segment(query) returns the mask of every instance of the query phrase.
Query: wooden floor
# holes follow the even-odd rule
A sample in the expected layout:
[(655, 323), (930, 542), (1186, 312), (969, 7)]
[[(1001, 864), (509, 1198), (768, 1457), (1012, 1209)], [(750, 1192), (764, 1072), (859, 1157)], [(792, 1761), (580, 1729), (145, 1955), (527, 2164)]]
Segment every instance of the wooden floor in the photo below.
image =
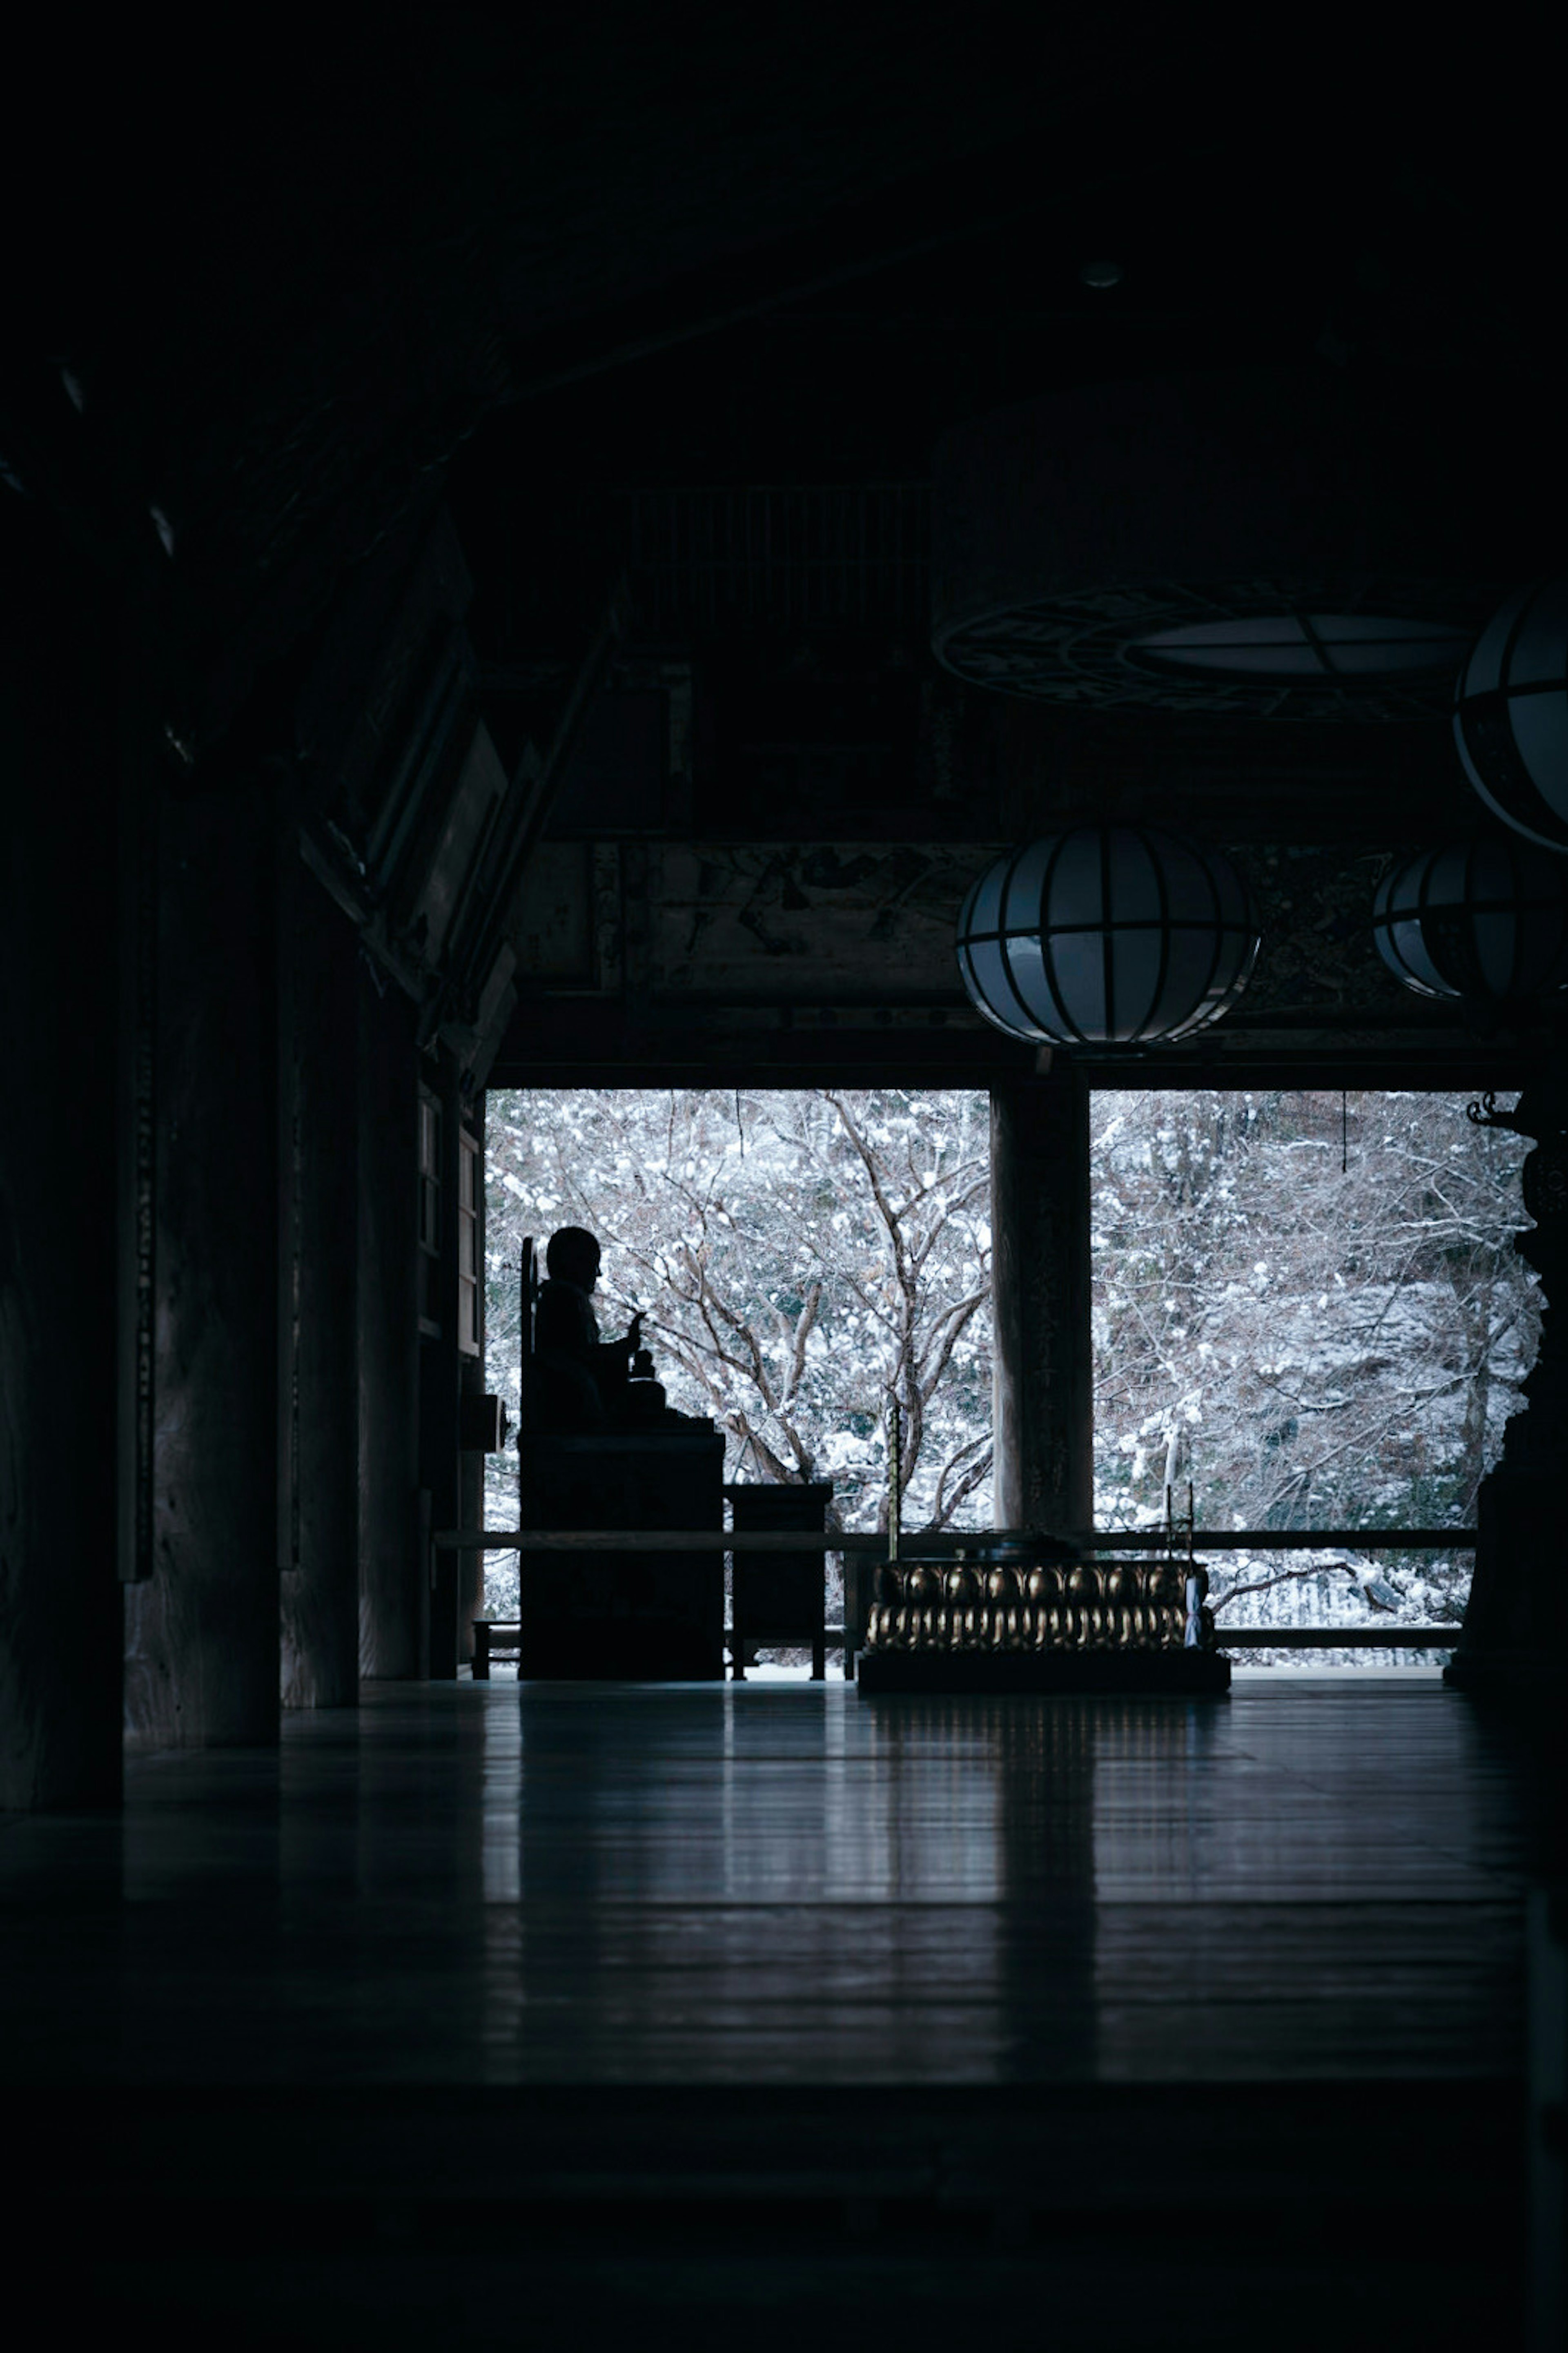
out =
[[(864, 1699), (847, 1686), (368, 1686), (362, 1710), (290, 1717), (281, 1749), (136, 1759), (123, 1818), (12, 1819), (0, 1827), (0, 2067), (14, 2139), (118, 2221), (99, 2244), (96, 2291), (114, 2313), (148, 2298), (168, 2318), (197, 2273), (149, 2270), (132, 2221), (204, 2204), (205, 2256), (227, 2294), (267, 2306), (256, 2232), (308, 2271), (324, 2213), (336, 2216), (327, 2272), (368, 2311), (416, 2243), (426, 2284), (521, 2265), (545, 2310), (576, 2260), (595, 2271), (665, 2216), (625, 2309), (673, 2290), (679, 2251), (690, 2312), (722, 2311), (725, 2263), (784, 2267), (798, 2224), (836, 2281), (800, 2312), (814, 2335), (852, 2276), (916, 2331), (952, 2306), (975, 2231), (996, 2330), (1043, 2263), (1092, 2312), (1097, 2262), (1118, 2272), (1117, 2216), (1137, 2218), (1145, 2286), (1199, 2275), (1198, 2245), (1330, 2288), (1329, 2241), (1342, 2225), (1369, 2313), (1448, 2267), (1444, 2306), (1507, 2343), (1521, 2276), (1524, 1898), (1534, 1834), (1517, 1757), (1463, 1699), (1431, 1683), (1252, 1677), (1224, 1701)], [(1152, 2337), (1145, 2306), (1068, 2326), (1059, 2343), (1232, 2343), (1202, 2299)], [(760, 2342), (788, 2304), (752, 2316)]]
[(1463, 1700), (1434, 1685), (1363, 1687), (1300, 1680), (1220, 1702), (863, 1700), (846, 1687), (367, 1686), (363, 1709), (289, 1717), (281, 1752), (173, 1755), (132, 1763), (124, 1820), (13, 1820), (0, 1835), (7, 1996), (31, 2021), (3, 2063), (12, 2079), (246, 2084), (966, 2084), (1493, 2077), (1520, 2068), (1521, 1833), (1511, 1782)]

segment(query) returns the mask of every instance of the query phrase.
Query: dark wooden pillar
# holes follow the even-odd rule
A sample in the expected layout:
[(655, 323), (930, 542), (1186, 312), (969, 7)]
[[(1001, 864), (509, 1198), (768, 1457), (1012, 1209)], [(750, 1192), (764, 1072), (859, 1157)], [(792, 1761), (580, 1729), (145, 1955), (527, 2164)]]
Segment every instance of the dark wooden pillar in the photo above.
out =
[(357, 1702), (359, 1664), (357, 1308), (357, 939), (353, 928), (309, 872), (296, 862), (283, 872), (282, 953), (289, 968), (281, 997), (280, 1050), (288, 1211), (282, 1255), (287, 1367), (281, 1405), (290, 1422), (285, 1458), (292, 1472), (280, 1598), (281, 1697), (288, 1706), (342, 1706)]
[(417, 1052), (410, 1002), (363, 958), (358, 968), (359, 1098), (357, 1290), (360, 1667), (363, 1676), (384, 1680), (414, 1679), (423, 1672), (428, 1595), (418, 1545), (419, 1443), (418, 1439), (419, 1357), (417, 1293)]
[[(465, 1663), (474, 1656), (473, 1621), (481, 1612), (484, 1576), (484, 1556), (478, 1551), (457, 1555), (458, 1658)], [(467, 1528), (484, 1525), (484, 1477), (486, 1458), (484, 1452), (466, 1448), (459, 1456), (459, 1499), (458, 1524)], [(482, 1365), (465, 1358), (461, 1373), (462, 1398), (477, 1406), (484, 1393)]]
[(1489, 1113), (1481, 1124), (1505, 1125), (1537, 1140), (1521, 1172), (1524, 1208), (1535, 1224), (1518, 1237), (1518, 1250), (1541, 1276), (1544, 1300), (1538, 1360), (1522, 1386), (1527, 1407), (1508, 1420), (1501, 1460), (1482, 1482), (1478, 1501), (1478, 1547), (1474, 1576), (1458, 1650), (1444, 1679), (1471, 1690), (1562, 1687), (1568, 1679), (1568, 1577), (1563, 1558), (1563, 1465), (1568, 1456), (1568, 1332), (1563, 1302), (1568, 1296), (1568, 1075), (1559, 1071), (1528, 1085), (1512, 1113)]
[(121, 1777), (121, 1592), (117, 1576), (116, 1312), (116, 1170), (125, 1105), (116, 1088), (117, 787), (120, 778), (113, 641), (88, 582), (74, 579), (20, 502), (9, 492), (0, 522), (0, 1027), (5, 1044), (0, 1069), (0, 1810), (108, 1806), (117, 1801)]
[[(460, 1100), (454, 1062), (443, 1049), (438, 1060), (426, 1057), (420, 1065), (425, 1088), (437, 1107), (437, 1200), (419, 1351), (420, 1488), (426, 1496), (430, 1529), (437, 1531), (457, 1527), (460, 1510), (459, 1425), (462, 1358), (459, 1345), (458, 1217)], [(460, 1646), (460, 1571), (458, 1555), (447, 1550), (431, 1556), (428, 1565), (429, 1598), (428, 1674), (435, 1680), (457, 1676)]]
[(996, 1091), (992, 1097), (992, 1206), (994, 1341), (994, 1371), (995, 1525), (1072, 1531), (1092, 1524), (1092, 1368), (1089, 1285), (1088, 1087), (1068, 1064), (1060, 1063), (1049, 1077)]
[(279, 1721), (278, 1278), (280, 1171), (277, 1130), (277, 814), (271, 785), (262, 776), (243, 786), (187, 797), (165, 793), (159, 814), (155, 1054), (153, 1444), (150, 1577), (128, 1590), (127, 1712), (131, 1731), (158, 1744), (258, 1744), (276, 1739)]
[[(477, 1409), (486, 1391), (485, 1334), (485, 1103), (482, 1092), (463, 1102), (458, 1210), (460, 1414)], [(457, 1556), (459, 1661), (471, 1661), (474, 1651), (473, 1624), (483, 1605), (484, 1555), (471, 1551)], [(486, 1453), (469, 1446), (459, 1456), (458, 1524), (466, 1528), (483, 1525)]]

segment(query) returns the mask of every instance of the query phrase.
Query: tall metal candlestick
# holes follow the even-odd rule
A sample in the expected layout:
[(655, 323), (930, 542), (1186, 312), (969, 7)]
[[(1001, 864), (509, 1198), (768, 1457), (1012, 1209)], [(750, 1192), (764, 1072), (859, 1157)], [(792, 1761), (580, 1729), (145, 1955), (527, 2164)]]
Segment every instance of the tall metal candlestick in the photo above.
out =
[(900, 1408), (896, 1396), (889, 1395), (888, 1409), (888, 1450), (889, 1471), (889, 1489), (888, 1531), (889, 1545), (888, 1556), (889, 1563), (896, 1563), (899, 1557), (901, 1506), (900, 1453)]

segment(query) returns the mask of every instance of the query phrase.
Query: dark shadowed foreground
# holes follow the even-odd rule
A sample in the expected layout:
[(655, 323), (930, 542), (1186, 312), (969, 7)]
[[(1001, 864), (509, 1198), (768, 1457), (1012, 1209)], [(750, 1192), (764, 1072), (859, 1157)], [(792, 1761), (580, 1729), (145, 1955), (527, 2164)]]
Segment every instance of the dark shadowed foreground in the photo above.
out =
[(1356, 2345), (1395, 2325), (1435, 2345), (1456, 2325), (1510, 2342), (1522, 2280), (1526, 1829), (1510, 1759), (1466, 1701), (1438, 1685), (1281, 1681), (1221, 1703), (864, 1701), (849, 1687), (457, 1686), (369, 1690), (362, 1710), (289, 1717), (281, 1750), (166, 1755), (132, 1764), (125, 1817), (13, 1820), (0, 1840), (8, 2105), (41, 2220), (65, 2193), (81, 2230), (77, 2295), (236, 2342), (478, 2342), (535, 2325), (549, 2341), (679, 2312), (689, 2343), (847, 2341), (877, 2314), (921, 2345), (982, 2320), (1004, 2341), (1099, 2346), (1254, 2343), (1261, 2296)]

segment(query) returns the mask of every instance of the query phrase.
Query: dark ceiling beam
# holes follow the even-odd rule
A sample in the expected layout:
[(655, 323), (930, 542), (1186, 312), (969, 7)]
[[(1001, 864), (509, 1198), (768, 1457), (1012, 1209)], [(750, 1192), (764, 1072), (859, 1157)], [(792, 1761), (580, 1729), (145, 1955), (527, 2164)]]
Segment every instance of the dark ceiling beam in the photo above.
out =
[[(609, 343), (592, 353), (521, 380), (511, 396), (514, 403), (532, 400), (764, 317), (774, 315), (832, 290), (1002, 232), (1075, 201), (1147, 177), (1153, 166), (1148, 162), (1060, 186), (1004, 208), (966, 218), (912, 240), (865, 252), (834, 269), (801, 279), (788, 276), (754, 297), (710, 310), (697, 307), (686, 318)], [(765, 251), (748, 258), (748, 269), (768, 269), (769, 254)], [(679, 308), (680, 288), (669, 291)], [(775, 251), (772, 267), (779, 271), (780, 259)]]
[[(988, 1089), (1039, 1074), (1036, 1047), (1002, 1037), (963, 1005), (716, 1007), (668, 998), (631, 1009), (619, 1000), (539, 992), (521, 1001), (489, 1069), (489, 1086), (540, 1088), (856, 1084)], [(1233, 1089), (1331, 1087), (1472, 1092), (1517, 1087), (1542, 1050), (1539, 1036), (1514, 1031), (1481, 1039), (1448, 1008), (1411, 1004), (1395, 1010), (1269, 1017), (1222, 1023), (1199, 1038), (1138, 1055), (1074, 1055), (1091, 1085), (1101, 1088)]]
[[(754, 1087), (786, 1089), (836, 1085), (988, 1091), (1038, 1076), (1030, 1050), (1019, 1048), (1014, 1059), (988, 1045), (966, 1053), (957, 1040), (927, 1039), (917, 1033), (839, 1032), (808, 1048), (797, 1034), (759, 1033), (711, 1040), (703, 1053), (664, 1051), (648, 1039), (611, 1060), (563, 1050), (546, 1059), (511, 1038), (504, 1041), (486, 1080), (488, 1089), (523, 1088), (544, 1090)], [(1155, 1054), (1142, 1061), (1084, 1060), (1083, 1075), (1092, 1090), (1255, 1092), (1333, 1089), (1468, 1095), (1518, 1090), (1529, 1076), (1529, 1059), (1517, 1048), (1488, 1051), (1472, 1044), (1446, 1055), (1417, 1055), (1393, 1046), (1355, 1051), (1322, 1046), (1289, 1054), (1272, 1050), (1250, 1055), (1190, 1057)]]

